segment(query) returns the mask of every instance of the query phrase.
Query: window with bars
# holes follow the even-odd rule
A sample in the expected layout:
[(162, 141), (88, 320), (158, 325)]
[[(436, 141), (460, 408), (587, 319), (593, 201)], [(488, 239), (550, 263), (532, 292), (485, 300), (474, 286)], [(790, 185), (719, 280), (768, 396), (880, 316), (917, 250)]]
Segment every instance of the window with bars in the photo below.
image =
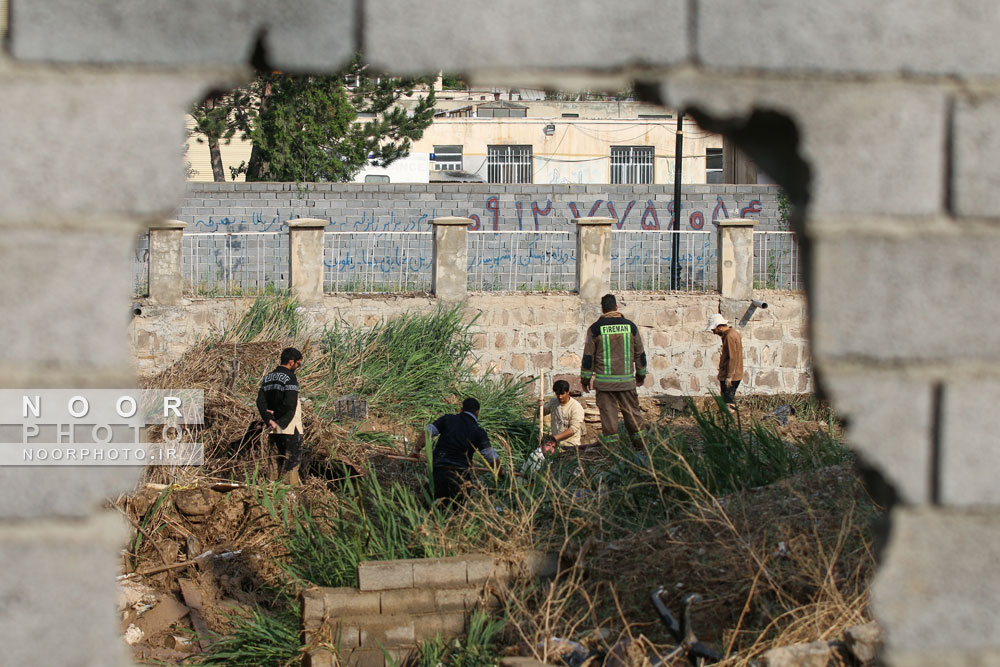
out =
[(719, 184), (723, 183), (723, 149), (709, 148), (706, 151), (706, 184)]
[(654, 148), (650, 146), (611, 146), (611, 184), (653, 184)]
[(488, 183), (533, 183), (533, 150), (531, 145), (490, 145), (488, 149)]
[(457, 171), (463, 169), (463, 145), (434, 145), (434, 170), (442, 170)]

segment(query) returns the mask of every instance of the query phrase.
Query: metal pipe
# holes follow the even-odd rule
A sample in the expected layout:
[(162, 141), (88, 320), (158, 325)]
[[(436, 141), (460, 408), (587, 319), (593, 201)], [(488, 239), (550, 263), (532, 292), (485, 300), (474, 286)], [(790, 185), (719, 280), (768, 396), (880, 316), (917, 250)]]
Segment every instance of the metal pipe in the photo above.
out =
[(679, 289), (680, 278), (679, 271), (679, 241), (680, 219), (682, 210), (681, 197), (682, 166), (683, 160), (683, 127), (684, 113), (679, 113), (677, 119), (675, 151), (674, 188), (674, 208), (672, 224), (673, 231), (671, 259), (671, 290)]
[(755, 299), (751, 299), (751, 304), (755, 307), (759, 308), (764, 309), (768, 308), (768, 303)]

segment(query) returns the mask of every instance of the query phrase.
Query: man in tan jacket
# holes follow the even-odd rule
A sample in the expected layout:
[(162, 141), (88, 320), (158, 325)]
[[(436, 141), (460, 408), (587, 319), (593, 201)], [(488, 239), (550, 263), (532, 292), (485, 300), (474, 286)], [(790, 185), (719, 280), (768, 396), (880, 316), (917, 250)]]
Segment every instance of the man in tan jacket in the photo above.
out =
[(303, 355), (298, 349), (289, 347), (282, 351), (279, 365), (262, 379), (256, 402), (261, 418), (270, 428), (270, 441), (277, 449), (279, 456), (279, 475), (292, 485), (300, 485), (299, 467), (301, 462), (304, 436), (301, 406), (299, 398), (299, 385), (295, 371), (302, 366)]
[(709, 317), (707, 330), (721, 337), (722, 345), (718, 375), (723, 398), (727, 405), (735, 409), (735, 394), (743, 375), (743, 358), (741, 336), (737, 330), (730, 326), (726, 318), (719, 314), (714, 314)]

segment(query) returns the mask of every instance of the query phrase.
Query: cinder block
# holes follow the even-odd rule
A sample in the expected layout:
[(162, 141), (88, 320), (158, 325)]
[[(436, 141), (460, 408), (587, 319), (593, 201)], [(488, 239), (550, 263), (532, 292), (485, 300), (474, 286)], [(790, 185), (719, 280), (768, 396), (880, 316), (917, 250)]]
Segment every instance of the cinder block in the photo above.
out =
[[(820, 363), (836, 358), (873, 359), (885, 363), (965, 360), (978, 364), (1000, 358), (1000, 327), (982, 326), (982, 322), (1000, 322), (1000, 299), (990, 298), (992, 286), (1000, 283), (1000, 263), (986, 259), (1000, 254), (1000, 233), (993, 229), (971, 228), (959, 233), (952, 223), (943, 220), (941, 226), (907, 222), (904, 228), (913, 227), (911, 233), (882, 237), (857, 233), (848, 236), (815, 239), (813, 246), (815, 262), (812, 301), (813, 357)], [(882, 225), (899, 230), (898, 220), (865, 219), (867, 229), (878, 230)]]
[(303, 667), (338, 667), (336, 656), (333, 652), (322, 649), (315, 649), (305, 654), (303, 661)]
[(482, 555), (465, 556), (467, 564), (467, 580), (468, 584), (484, 584), (490, 580), (508, 581), (510, 578), (510, 565), (505, 561), (495, 560), (492, 556)]
[(301, 605), (302, 625), (304, 629), (313, 629), (317, 628), (322, 624), (325, 611), (325, 597), (323, 589), (312, 588), (302, 592)]
[(982, 379), (960, 382), (950, 382), (944, 387), (941, 457), (941, 502), (948, 505), (1000, 505), (1000, 487), (997, 483), (996, 469), (989, 463), (997, 460), (999, 438), (996, 429), (996, 417), (994, 413), (1000, 389), (1000, 381)]
[[(77, 522), (52, 520), (14, 523), (6, 522), (0, 525), (0, 561), (5, 564), (0, 579), (0, 599), (5, 601), (0, 612), (0, 664), (7, 665), (121, 665), (125, 664), (125, 653), (115, 612), (116, 588), (114, 584), (119, 552), (126, 539), (126, 523), (118, 514), (102, 513)], [(35, 490), (36, 498), (43, 492)]]
[(397, 560), (395, 561), (367, 561), (359, 563), (358, 570), (359, 589), (363, 591), (386, 590), (402, 588), (410, 588), (414, 587), (413, 566), (413, 560)]
[(121, 3), (114, 0), (94, 0), (85, 6), (70, 0), (36, 0), (28, 3), (17, 3), (11, 8), (10, 25), (11, 51), (17, 59), (80, 63), (170, 65), (247, 65), (260, 36), (272, 67), (334, 71), (349, 58), (353, 48), (354, 18), (353, 3), (348, 0), (297, 0), (277, 5), (259, 0), (220, 0), (210, 3), (161, 3), (154, 0)]
[(343, 656), (345, 664), (351, 667), (385, 667), (385, 662), (383, 650), (376, 648), (360, 648), (352, 651)]
[(464, 612), (444, 612), (436, 614), (422, 615), (413, 619), (414, 634), (417, 640), (431, 639), (437, 636), (447, 639), (461, 635), (465, 629), (466, 617)]
[(1000, 516), (993, 507), (980, 510), (913, 508), (897, 506), (891, 513), (892, 528), (888, 544), (872, 586), (872, 604), (874, 615), (886, 629), (885, 664), (900, 664), (895, 655), (955, 656), (936, 664), (995, 664), (989, 661), (962, 661), (978, 653), (983, 657), (999, 655), (1000, 616), (994, 612), (1000, 607), (1000, 577), (994, 576), (1000, 557)]
[(850, 373), (829, 369), (824, 375), (824, 385), (837, 412), (847, 420), (847, 439), (851, 447), (860, 454), (863, 460), (877, 470), (896, 491), (903, 502), (916, 504), (930, 501), (930, 454), (932, 419), (932, 389), (929, 383), (907, 378), (903, 373), (872, 370), (864, 373)]
[(379, 591), (363, 591), (352, 588), (345, 587), (343, 588), (327, 588), (321, 589), (325, 602), (325, 608), (332, 617), (344, 617), (360, 615), (370, 615), (379, 614), (381, 609), (381, 597)]
[(467, 583), (467, 563), (466, 556), (413, 560), (413, 581), (415, 587), (446, 587), (463, 585)]
[[(698, 57), (709, 66), (790, 71), (858, 72), (863, 73), (890, 72), (933, 74), (992, 75), (999, 71), (1000, 49), (992, 34), (1000, 16), (996, 5), (988, 0), (956, 0), (945, 13), (936, 5), (926, 0), (887, 0), (877, 3), (855, 0), (819, 5), (788, 0), (704, 0), (698, 3), (697, 36)], [(767, 40), (736, 38), (736, 34), (749, 35), (767, 34)]]
[[(94, 227), (84, 220), (99, 218), (103, 228), (116, 224), (137, 229), (139, 223), (114, 217), (130, 215), (165, 218), (183, 197), (184, 184), (178, 151), (185, 138), (181, 117), (210, 80), (205, 75), (153, 73), (87, 74), (76, 71), (33, 76), (0, 75), (4, 104), (0, 106), (0, 154), (26, 156), (19, 160), (0, 163), (0, 201), (4, 201), (0, 223), (63, 219), (68, 224)], [(50, 43), (58, 40), (49, 35), (43, 41)], [(24, 8), (35, 3), (17, 3)]]
[(384, 616), (359, 618), (360, 636), (360, 647), (365, 648), (391, 647), (412, 645), (416, 642), (415, 631), (415, 617), (407, 615), (382, 615)]
[(997, 120), (1000, 116), (1000, 99), (993, 97), (982, 100), (959, 100), (954, 107), (951, 154), (952, 158), (952, 205), (956, 215), (995, 218), (1000, 215), (995, 202), (997, 190), (1000, 186), (1000, 165), (992, 158), (1000, 148), (1000, 134)]
[(330, 642), (341, 650), (353, 649), (361, 645), (361, 623), (360, 619), (369, 617), (341, 617), (329, 619)]
[[(818, 217), (829, 214), (929, 216), (941, 212), (944, 200), (946, 125), (946, 91), (939, 86), (902, 83), (840, 83), (749, 79), (744, 77), (698, 73), (671, 77), (662, 88), (667, 103), (676, 106), (696, 106), (716, 117), (746, 117), (755, 109), (768, 109), (788, 116), (797, 130), (798, 152), (811, 168), (809, 213)], [(833, 220), (811, 220), (812, 226)]]
[[(671, 64), (686, 61), (689, 53), (687, 26), (688, 4), (682, 0), (631, 0), (628, 11), (605, 3), (582, 3), (559, 0), (541, 3), (522, 0), (477, 1), (454, 4), (445, 0), (368, 0), (365, 7), (366, 51), (374, 63), (396, 72), (416, 72), (478, 68), (561, 67), (608, 69), (634, 63)], [(450, 48), (442, 50), (420, 36), (434, 33), (446, 17), (450, 28)], [(483, 48), (484, 38), (491, 48)]]
[[(410, 589), (400, 589), (381, 592), (381, 614), (415, 614), (432, 612), (436, 610), (436, 590), (429, 588), (414, 588)], [(416, 581), (415, 586), (422, 586), (420, 582)]]
[(478, 600), (481, 589), (479, 586), (468, 586), (459, 588), (441, 588), (433, 590), (435, 606), (435, 610), (441, 612), (447, 612), (469, 610), (473, 608)]

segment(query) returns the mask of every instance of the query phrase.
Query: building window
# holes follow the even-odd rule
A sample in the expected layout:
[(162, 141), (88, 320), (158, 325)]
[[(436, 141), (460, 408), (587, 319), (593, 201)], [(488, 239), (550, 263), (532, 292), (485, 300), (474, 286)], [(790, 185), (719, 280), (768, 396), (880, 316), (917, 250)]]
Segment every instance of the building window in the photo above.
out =
[(711, 184), (719, 184), (723, 183), (723, 149), (708, 148), (706, 158), (706, 183)]
[(434, 170), (438, 170), (459, 171), (463, 169), (463, 145), (434, 145)]
[(654, 148), (650, 146), (611, 146), (611, 184), (653, 184)]
[(579, 118), (579, 114), (577, 113), (563, 113), (562, 112), (561, 117), (568, 118)]
[(389, 183), (391, 178), (387, 175), (382, 175), (370, 174), (365, 176), (364, 183)]
[(533, 183), (532, 145), (490, 145), (488, 149), (488, 183)]

